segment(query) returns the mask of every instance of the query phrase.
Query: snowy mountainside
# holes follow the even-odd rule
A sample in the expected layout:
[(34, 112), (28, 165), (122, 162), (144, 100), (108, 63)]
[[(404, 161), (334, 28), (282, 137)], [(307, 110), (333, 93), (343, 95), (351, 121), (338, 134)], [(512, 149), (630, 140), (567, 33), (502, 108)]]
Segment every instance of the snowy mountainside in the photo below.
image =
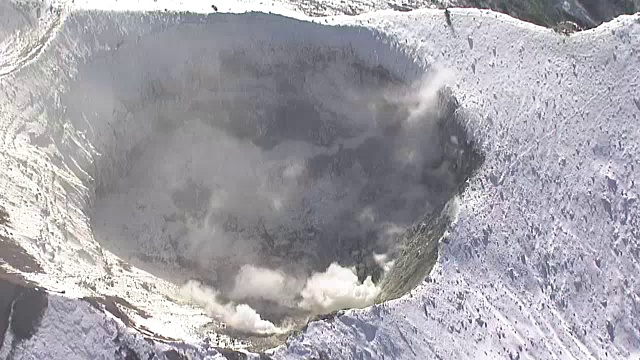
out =
[(487, 156), (485, 164), (461, 197), (459, 214), (448, 238), (441, 245), (438, 264), (426, 282), (403, 298), (363, 310), (350, 311), (331, 322), (312, 322), (305, 333), (291, 340), (278, 354), (286, 358), (422, 358), (636, 358), (640, 345), (637, 271), (640, 247), (637, 218), (638, 147), (640, 108), (640, 74), (635, 70), (639, 67), (640, 16), (625, 16), (594, 29), (567, 38), (538, 27), (526, 25), (500, 15), (474, 10), (452, 10), (452, 30), (445, 26), (436, 13), (420, 12), (401, 15), (369, 16), (356, 20), (396, 37), (416, 57), (455, 71), (454, 92), (460, 96), (465, 110), (478, 115), (467, 126), (483, 144)]
[[(166, 339), (159, 339), (152, 341), (146, 336), (127, 327), (130, 320), (125, 313), (114, 310), (113, 303), (88, 299), (77, 299), (48, 293), (32, 284), (22, 285), (17, 282), (18, 278), (2, 276), (0, 304), (3, 316), (8, 309), (9, 328), (0, 338), (0, 358), (5, 359), (17, 358), (24, 359), (133, 359), (150, 358), (171, 360), (193, 358), (224, 359), (223, 353), (232, 356), (233, 351), (205, 346), (196, 346), (183, 344)], [(4, 332), (5, 319), (1, 318), (0, 327)], [(105, 308), (111, 309), (108, 313)]]
[[(466, 125), (486, 155), (486, 162), (457, 201), (457, 219), (440, 245), (440, 256), (432, 273), (424, 283), (404, 297), (360, 310), (349, 310), (329, 319), (314, 322), (271, 355), (275, 358), (579, 358), (635, 358), (640, 350), (640, 297), (636, 276), (640, 254), (637, 193), (640, 102), (640, 16), (625, 16), (592, 30), (569, 37), (489, 11), (453, 9), (450, 27), (443, 11), (423, 10), (404, 13), (385, 11), (353, 17), (344, 16), (316, 19), (317, 23), (335, 26), (335, 32), (310, 30), (312, 26), (273, 15), (262, 17), (251, 14), (229, 17), (223, 14), (211, 15), (215, 20), (262, 25), (279, 35), (264, 34), (265, 41), (289, 41), (283, 29), (293, 31), (295, 39), (353, 45), (367, 60), (415, 78), (417, 68), (440, 68), (469, 119)], [(72, 23), (78, 33), (57, 33), (63, 46), (2, 79), (1, 108), (12, 116), (2, 119), (3, 141), (0, 147), (2, 203), (9, 211), (13, 224), (6, 236), (15, 237), (27, 251), (41, 262), (47, 274), (24, 274), (28, 278), (54, 290), (67, 289), (70, 296), (84, 296), (116, 292), (127, 293), (131, 302), (156, 316), (149, 320), (135, 318), (148, 327), (198, 344), (197, 330), (209, 320), (193, 308), (176, 306), (160, 296), (148, 299), (141, 288), (149, 283), (168, 293), (174, 288), (138, 269), (128, 273), (109, 252), (104, 252), (92, 237), (83, 205), (93, 201), (89, 194), (93, 129), (76, 133), (62, 122), (56, 130), (65, 135), (59, 147), (67, 151), (62, 166), (43, 137), (46, 109), (17, 84), (48, 90), (46, 100), (56, 105), (55, 89), (65, 89), (77, 69), (67, 67), (76, 59), (86, 59), (98, 52), (105, 63), (124, 38), (133, 42), (171, 25), (155, 19), (150, 27), (134, 14), (106, 31), (99, 14), (87, 12), (88, 21)], [(55, 296), (49, 298), (49, 306), (32, 338), (12, 351), (15, 358), (55, 358), (59, 356), (107, 358), (113, 354), (128, 358), (110, 339), (115, 325), (76, 300)], [(390, 40), (413, 64), (367, 36), (370, 30)], [(141, 347), (132, 349), (139, 356), (160, 352), (149, 348), (141, 337), (129, 333)], [(217, 358), (221, 354), (192, 351), (191, 358)], [(103, 30), (104, 38), (97, 40), (84, 28)], [(109, 283), (107, 268), (122, 276)], [(44, 63), (44, 76), (32, 77)], [(94, 330), (89, 338), (78, 335), (87, 329)], [(64, 340), (51, 347), (52, 339)]]
[(64, 18), (62, 7), (63, 2), (56, 0), (48, 0), (39, 2), (25, 1), (12, 1), (8, 0), (0, 3), (0, 77), (8, 74), (29, 62), (39, 55), (60, 25)]
[(213, 2), (200, 0), (134, 0), (125, 2), (114, 0), (105, 0), (97, 2), (93, 0), (78, 0), (73, 2), (74, 6), (79, 8), (111, 10), (126, 10), (191, 11), (208, 13), (213, 11), (234, 12), (244, 9), (282, 14), (286, 13), (295, 17), (302, 15), (313, 17), (344, 15), (357, 15), (373, 11), (392, 10), (405, 12), (425, 8), (439, 9), (464, 7), (487, 9), (506, 14), (524, 21), (548, 27), (555, 27), (566, 21), (575, 22), (581, 28), (592, 28), (623, 14), (632, 14), (640, 9), (640, 0), (512, 0), (507, 2), (500, 0), (400, 0), (387, 1), (373, 0), (355, 0), (347, 1), (337, 0), (303, 1), (288, 0), (256, 2), (252, 0), (226, 1)]

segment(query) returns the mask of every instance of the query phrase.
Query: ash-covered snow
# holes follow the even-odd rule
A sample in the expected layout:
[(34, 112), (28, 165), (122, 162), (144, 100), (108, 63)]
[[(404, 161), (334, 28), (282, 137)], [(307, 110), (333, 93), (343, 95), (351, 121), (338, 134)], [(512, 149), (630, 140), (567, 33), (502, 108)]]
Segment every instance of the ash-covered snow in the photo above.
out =
[[(349, 310), (330, 319), (313, 322), (272, 353), (273, 358), (398, 358), (635, 358), (640, 354), (640, 293), (636, 278), (640, 265), (640, 235), (637, 182), (640, 163), (640, 15), (624, 16), (597, 28), (568, 37), (495, 13), (471, 9), (451, 11), (451, 27), (442, 11), (424, 10), (402, 13), (385, 11), (359, 16), (316, 19), (320, 24), (357, 26), (377, 31), (422, 67), (442, 68), (453, 75), (448, 82), (468, 121), (466, 125), (484, 152), (485, 162), (456, 201), (456, 220), (440, 245), (437, 264), (427, 280), (406, 296), (361, 310)], [(121, 17), (118, 24), (104, 25), (96, 13), (86, 12), (86, 23), (72, 22), (75, 37), (58, 33), (60, 45), (34, 62), (22, 62), (0, 79), (0, 134), (0, 174), (1, 202), (11, 216), (11, 228), (3, 230), (41, 263), (46, 274), (24, 274), (52, 290), (67, 290), (67, 296), (96, 294), (121, 296), (154, 316), (148, 319), (131, 314), (137, 323), (163, 335), (197, 343), (208, 318), (192, 307), (179, 305), (166, 297), (179, 289), (137, 268), (128, 269), (94, 240), (81, 204), (92, 201), (78, 170), (90, 165), (92, 129), (78, 133), (62, 122), (56, 130), (62, 139), (56, 144), (38, 136), (46, 127), (46, 104), (60, 103), (57, 94), (77, 72), (72, 59), (86, 59), (100, 52), (102, 61), (109, 63), (109, 50), (120, 46), (123, 38), (134, 41), (169, 26), (157, 18)], [(112, 358), (116, 353), (125, 359), (129, 349), (141, 356), (164, 351), (162, 346), (151, 348), (141, 336), (125, 330), (128, 346), (120, 348), (113, 340), (122, 324), (92, 311), (87, 302), (51, 295), (38, 332), (14, 352), (16, 358)], [(416, 68), (382, 46), (382, 41), (361, 41), (357, 31), (333, 32), (332, 39), (292, 20), (273, 15), (258, 20), (278, 41), (287, 42), (289, 37), (317, 42), (352, 44), (360, 54), (369, 54), (369, 61), (411, 76)], [(217, 14), (221, 22), (255, 21), (254, 13), (235, 17)], [(196, 345), (192, 357), (213, 358), (223, 356), (214, 350), (207, 353)], [(62, 160), (57, 149), (80, 149)], [(223, 336), (222, 346), (243, 346)], [(99, 29), (110, 37), (99, 40), (91, 37)]]

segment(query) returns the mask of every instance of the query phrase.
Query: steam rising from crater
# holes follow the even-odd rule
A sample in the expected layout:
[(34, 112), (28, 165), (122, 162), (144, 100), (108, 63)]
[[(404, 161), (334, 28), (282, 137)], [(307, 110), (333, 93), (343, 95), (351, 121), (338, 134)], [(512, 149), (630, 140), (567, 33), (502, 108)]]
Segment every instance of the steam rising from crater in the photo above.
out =
[(341, 267), (337, 264), (333, 262), (325, 272), (313, 274), (308, 280), (304, 288), (301, 293), (302, 300), (299, 307), (317, 314), (322, 314), (331, 312), (337, 310), (351, 308), (361, 308), (373, 304), (379, 292), (379, 290), (372, 281), (371, 276), (368, 276), (361, 284), (353, 270)]
[[(365, 67), (348, 50), (292, 47), (275, 50), (258, 49), (251, 53), (235, 50), (208, 49), (181, 60), (133, 64), (133, 83), (108, 82), (123, 76), (101, 75), (101, 85), (115, 93), (140, 94), (122, 103), (108, 96), (115, 120), (113, 148), (108, 145), (100, 151), (125, 160), (116, 164), (117, 172), (103, 174), (94, 206), (93, 228), (97, 241), (117, 254), (178, 284), (195, 278), (181, 289), (182, 296), (203, 305), (206, 310), (240, 332), (278, 333), (291, 316), (310, 316), (344, 308), (372, 305), (381, 290), (375, 285), (388, 269), (398, 249), (399, 238), (411, 225), (448, 199), (457, 185), (456, 163), (459, 150), (443, 133), (453, 113), (451, 96), (442, 91), (448, 73), (435, 71), (418, 83), (408, 85), (384, 69)], [(76, 99), (87, 92), (81, 87), (70, 90), (68, 97)], [(70, 115), (85, 107), (83, 100), (70, 106)], [(138, 48), (122, 48), (115, 56), (125, 56)], [(95, 70), (80, 70), (81, 74), (93, 74)]]
[(214, 289), (206, 286), (196, 281), (192, 280), (186, 283), (180, 290), (180, 295), (186, 299), (191, 301), (203, 307), (210, 316), (222, 319), (227, 325), (237, 330), (245, 332), (261, 334), (268, 334), (281, 333), (283, 330), (277, 327), (269, 321), (263, 320), (259, 314), (249, 306), (245, 304), (222, 303), (218, 301), (219, 293)]
[(279, 327), (261, 317), (256, 310), (241, 301), (266, 300), (290, 308), (298, 308), (310, 314), (323, 314), (342, 309), (366, 307), (374, 303), (379, 290), (372, 281), (370, 276), (360, 283), (354, 269), (345, 268), (333, 262), (323, 273), (315, 273), (303, 283), (299, 279), (295, 279), (280, 271), (246, 265), (242, 267), (235, 280), (235, 286), (228, 296), (235, 300), (227, 302), (220, 301), (220, 292), (195, 280), (190, 280), (180, 288), (179, 295), (184, 299), (194, 302), (203, 307), (208, 314), (238, 331), (260, 334), (277, 334), (289, 331), (288, 327)]
[[(219, 347), (231, 336), (264, 349), (282, 340), (284, 336), (265, 336), (304, 326), (310, 318), (339, 309), (363, 306), (401, 296), (421, 281), (436, 257), (439, 234), (447, 228), (448, 217), (442, 208), (470, 174), (469, 148), (457, 103), (445, 85), (448, 74), (418, 63), (377, 34), (363, 28), (327, 26), (265, 14), (99, 13), (78, 11), (60, 16), (50, 7), (44, 35), (24, 42), (30, 51), (10, 52), (6, 86), (3, 118), (16, 125), (7, 129), (18, 150), (6, 153), (7, 171), (29, 186), (7, 182), (8, 191), (26, 201), (11, 205), (31, 213), (19, 232), (31, 240), (25, 247), (43, 261), (48, 280), (62, 281), (74, 292), (94, 296), (118, 296), (151, 315), (147, 324), (178, 324), (165, 335), (166, 327), (151, 325), (164, 336), (180, 338), (204, 327), (217, 333)], [(2, 30), (10, 41), (27, 23), (17, 18)], [(179, 327), (185, 313), (193, 314), (193, 327)], [(201, 308), (212, 320), (185, 308), (191, 305)], [(424, 81), (414, 81), (427, 71)]]
[[(261, 318), (259, 314), (246, 303), (266, 301), (281, 307), (296, 309), (313, 314), (323, 314), (342, 309), (366, 307), (374, 303), (381, 290), (373, 281), (371, 274), (364, 274), (364, 279), (359, 279), (356, 267), (344, 267), (334, 261), (324, 270), (308, 274), (295, 267), (270, 268), (256, 266), (261, 256), (256, 253), (245, 252), (244, 263), (237, 273), (231, 289), (226, 296), (232, 302), (225, 304), (219, 303), (217, 291), (200, 284), (196, 286), (191, 280), (181, 290), (182, 294), (204, 305), (207, 311), (236, 329), (257, 333), (278, 333), (284, 330)], [(312, 181), (309, 176), (308, 159), (301, 159), (300, 155), (314, 153), (308, 147), (298, 143), (298, 151), (281, 152), (277, 161), (255, 147), (243, 145), (220, 134), (213, 141), (223, 150), (213, 153), (207, 160), (214, 162), (231, 153), (236, 160), (245, 160), (236, 168), (234, 162), (220, 174), (220, 179), (229, 181), (222, 189), (235, 189), (231, 191), (219, 191), (217, 196), (211, 196), (209, 211), (205, 217), (222, 217), (215, 211), (241, 213), (244, 220), (250, 219), (262, 225), (263, 236), (270, 236), (266, 226), (279, 216), (295, 218), (297, 214), (290, 211), (291, 207), (300, 211), (294, 204), (309, 193), (323, 190), (330, 197), (324, 198), (321, 193), (316, 199), (322, 201), (333, 200), (332, 207), (325, 210), (331, 215), (331, 209), (339, 210), (341, 204), (331, 196), (339, 191), (334, 182), (323, 179), (301, 189), (300, 184)], [(370, 99), (376, 107), (382, 104), (398, 106), (405, 118), (371, 118), (370, 136), (380, 136), (392, 144), (382, 158), (374, 159), (382, 163), (387, 161), (392, 168), (404, 170), (403, 176), (414, 176), (411, 190), (398, 177), (388, 176), (389, 186), (404, 186), (399, 194), (406, 196), (413, 191), (418, 198), (424, 191), (416, 173), (424, 172), (425, 160), (434, 157), (428, 151), (431, 145), (424, 141), (429, 139), (442, 110), (438, 103), (439, 90), (444, 86), (448, 73), (440, 72), (418, 84), (415, 92), (399, 94), (381, 90), (379, 99)], [(187, 243), (200, 254), (226, 254), (226, 250), (246, 240), (238, 237), (229, 243), (223, 232), (205, 227), (204, 237), (187, 238)], [(356, 207), (361, 210), (356, 218), (357, 224), (371, 230), (378, 221), (378, 215), (372, 206)], [(391, 239), (403, 232), (409, 223), (385, 223), (380, 232), (367, 241), (384, 238)], [(372, 264), (382, 269), (384, 274), (392, 266), (393, 260), (386, 254), (371, 253)], [(366, 172), (349, 174), (347, 186), (356, 183), (360, 188), (377, 179), (367, 178)], [(391, 126), (397, 127), (393, 137), (387, 139), (375, 130)], [(213, 135), (202, 128), (192, 133), (209, 138)], [(214, 238), (220, 233), (220, 240), (206, 238), (206, 233)], [(386, 249), (392, 252), (393, 246), (388, 241)], [(288, 218), (277, 220), (285, 224)], [(243, 176), (243, 169), (250, 173)], [(186, 143), (184, 138), (178, 143)], [(325, 218), (315, 218), (319, 222)], [(291, 227), (295, 223), (286, 223)]]

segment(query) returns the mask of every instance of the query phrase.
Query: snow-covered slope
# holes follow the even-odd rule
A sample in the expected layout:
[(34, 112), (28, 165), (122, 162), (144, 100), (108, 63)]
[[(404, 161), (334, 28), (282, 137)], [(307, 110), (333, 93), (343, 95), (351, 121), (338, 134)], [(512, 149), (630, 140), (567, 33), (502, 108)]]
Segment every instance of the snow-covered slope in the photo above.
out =
[(456, 77), (452, 84), (465, 109), (478, 116), (468, 124), (477, 139), (482, 142), (487, 158), (479, 174), (473, 178), (461, 199), (457, 222), (448, 239), (441, 244), (438, 265), (426, 282), (403, 299), (344, 314), (333, 321), (311, 323), (306, 333), (289, 341), (279, 354), (287, 358), (455, 358), (637, 358), (640, 345), (640, 296), (637, 278), (639, 255), (637, 186), (640, 107), (640, 16), (625, 16), (597, 28), (568, 38), (492, 13), (471, 10), (452, 12), (453, 30), (446, 27), (440, 13), (424, 11), (407, 14), (376, 14), (356, 20), (396, 37), (408, 51), (425, 60), (455, 71)]
[(37, 57), (54, 35), (56, 30), (63, 20), (62, 1), (50, 0), (36, 2), (30, 1), (6, 1), (0, 2), (0, 77), (14, 71)]
[(369, 12), (383, 10), (409, 11), (425, 8), (481, 8), (500, 12), (525, 21), (548, 27), (553, 27), (564, 21), (572, 21), (584, 28), (592, 28), (621, 14), (630, 14), (640, 9), (640, 0), (513, 0), (509, 1), (497, 0), (395, 0), (391, 1), (371, 0), (319, 0), (315, 1), (275, 0), (256, 2), (252, 0), (227, 1), (183, 0), (131, 0), (126, 2), (115, 0), (75, 0), (75, 7), (94, 9), (113, 10), (142, 10), (210, 12), (214, 11), (227, 12), (235, 12), (247, 9), (282, 14), (286, 12), (297, 17), (301, 14), (313, 16), (357, 15)]
[[(347, 46), (372, 66), (381, 65), (408, 80), (419, 78), (420, 69), (438, 69), (446, 78), (468, 121), (467, 127), (486, 155), (485, 163), (456, 202), (456, 220), (440, 246), (440, 257), (428, 280), (404, 297), (362, 310), (351, 310), (332, 319), (314, 322), (276, 351), (274, 358), (571, 358), (636, 357), (640, 347), (637, 271), (640, 254), (637, 193), (640, 102), (640, 16), (625, 16), (590, 31), (568, 37), (491, 12), (475, 10), (451, 10), (450, 25), (442, 11), (424, 10), (403, 13), (386, 11), (353, 17), (320, 18), (317, 25), (273, 15), (213, 15), (185, 26), (196, 29), (206, 27), (221, 40), (248, 49), (298, 42), (318, 46)], [(94, 240), (86, 210), (94, 203), (92, 178), (104, 179), (112, 165), (96, 168), (97, 150), (116, 143), (104, 134), (118, 138), (117, 130), (100, 121), (68, 122), (72, 111), (97, 118), (115, 112), (112, 87), (104, 89), (104, 101), (94, 109), (72, 108), (63, 102), (82, 65), (96, 61), (106, 64), (122, 49), (179, 27), (194, 17), (176, 15), (168, 22), (166, 15), (114, 14), (82, 11), (72, 12), (48, 50), (34, 62), (1, 78), (0, 108), (2, 136), (0, 182), (2, 204), (11, 217), (11, 228), (2, 229), (42, 265), (44, 272), (24, 275), (52, 290), (66, 290), (67, 296), (118, 295), (153, 316), (130, 315), (140, 324), (166, 336), (197, 342), (208, 318), (192, 307), (178, 304), (166, 295), (175, 293), (175, 286), (146, 272), (123, 265), (118, 258)], [(107, 356), (119, 348), (103, 334), (91, 341), (72, 334), (95, 326), (97, 333), (113, 334), (99, 314), (88, 310), (79, 323), (61, 327), (46, 326), (87, 305), (56, 296), (44, 314), (41, 325), (30, 340), (14, 350), (14, 357), (43, 358), (51, 337), (64, 339), (50, 352), (79, 358)], [(90, 92), (109, 82), (101, 80), (96, 76)]]

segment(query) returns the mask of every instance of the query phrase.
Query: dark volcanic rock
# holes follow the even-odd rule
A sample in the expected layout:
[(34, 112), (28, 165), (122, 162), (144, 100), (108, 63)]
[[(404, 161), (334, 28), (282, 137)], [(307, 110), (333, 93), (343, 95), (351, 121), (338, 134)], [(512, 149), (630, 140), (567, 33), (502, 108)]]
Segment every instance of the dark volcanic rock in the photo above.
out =
[[(39, 263), (21, 247), (14, 241), (6, 236), (0, 235), (0, 265), (5, 263), (22, 272), (31, 273), (42, 273), (43, 270)], [(9, 215), (4, 208), (0, 207), (0, 226), (6, 227), (10, 227), (10, 219)]]
[(514, 0), (510, 1), (496, 0), (452, 0), (447, 3), (452, 7), (472, 7), (488, 9), (504, 13), (516, 18), (539, 25), (552, 28), (563, 22), (574, 22), (581, 28), (593, 28), (604, 22), (609, 21), (622, 14), (631, 14), (640, 11), (640, 0), (577, 0), (571, 1), (549, 0)]
[(20, 271), (28, 273), (42, 273), (43, 269), (34, 258), (30, 255), (21, 247), (12, 240), (0, 235), (0, 264), (5, 263)]
[(122, 346), (115, 352), (115, 356), (117, 359), (128, 360), (140, 360), (140, 358), (137, 353), (128, 347), (126, 346)]
[(3, 343), (6, 331), (9, 326), (11, 313), (13, 302), (16, 296), (17, 286), (11, 283), (4, 281), (0, 281), (0, 349)]
[(11, 329), (16, 339), (22, 340), (26, 340), (32, 337), (40, 324), (44, 312), (48, 305), (48, 299), (46, 294), (43, 290), (35, 288), (22, 288), (19, 295), (15, 300), (13, 307), (13, 312), (11, 318)]
[(220, 348), (216, 348), (216, 350), (220, 352), (223, 356), (229, 360), (247, 360), (248, 356), (246, 354), (236, 351), (228, 349)]
[(41, 322), (42, 317), (48, 305), (48, 299), (46, 294), (42, 289), (25, 284), (15, 283), (0, 277), (0, 346), (3, 344), (7, 329), (10, 329), (15, 337), (12, 343), (13, 348), (21, 341), (31, 338), (36, 332)]
[(188, 359), (185, 355), (181, 354), (177, 351), (172, 349), (172, 350), (165, 351), (163, 354), (167, 360), (188, 360)]

